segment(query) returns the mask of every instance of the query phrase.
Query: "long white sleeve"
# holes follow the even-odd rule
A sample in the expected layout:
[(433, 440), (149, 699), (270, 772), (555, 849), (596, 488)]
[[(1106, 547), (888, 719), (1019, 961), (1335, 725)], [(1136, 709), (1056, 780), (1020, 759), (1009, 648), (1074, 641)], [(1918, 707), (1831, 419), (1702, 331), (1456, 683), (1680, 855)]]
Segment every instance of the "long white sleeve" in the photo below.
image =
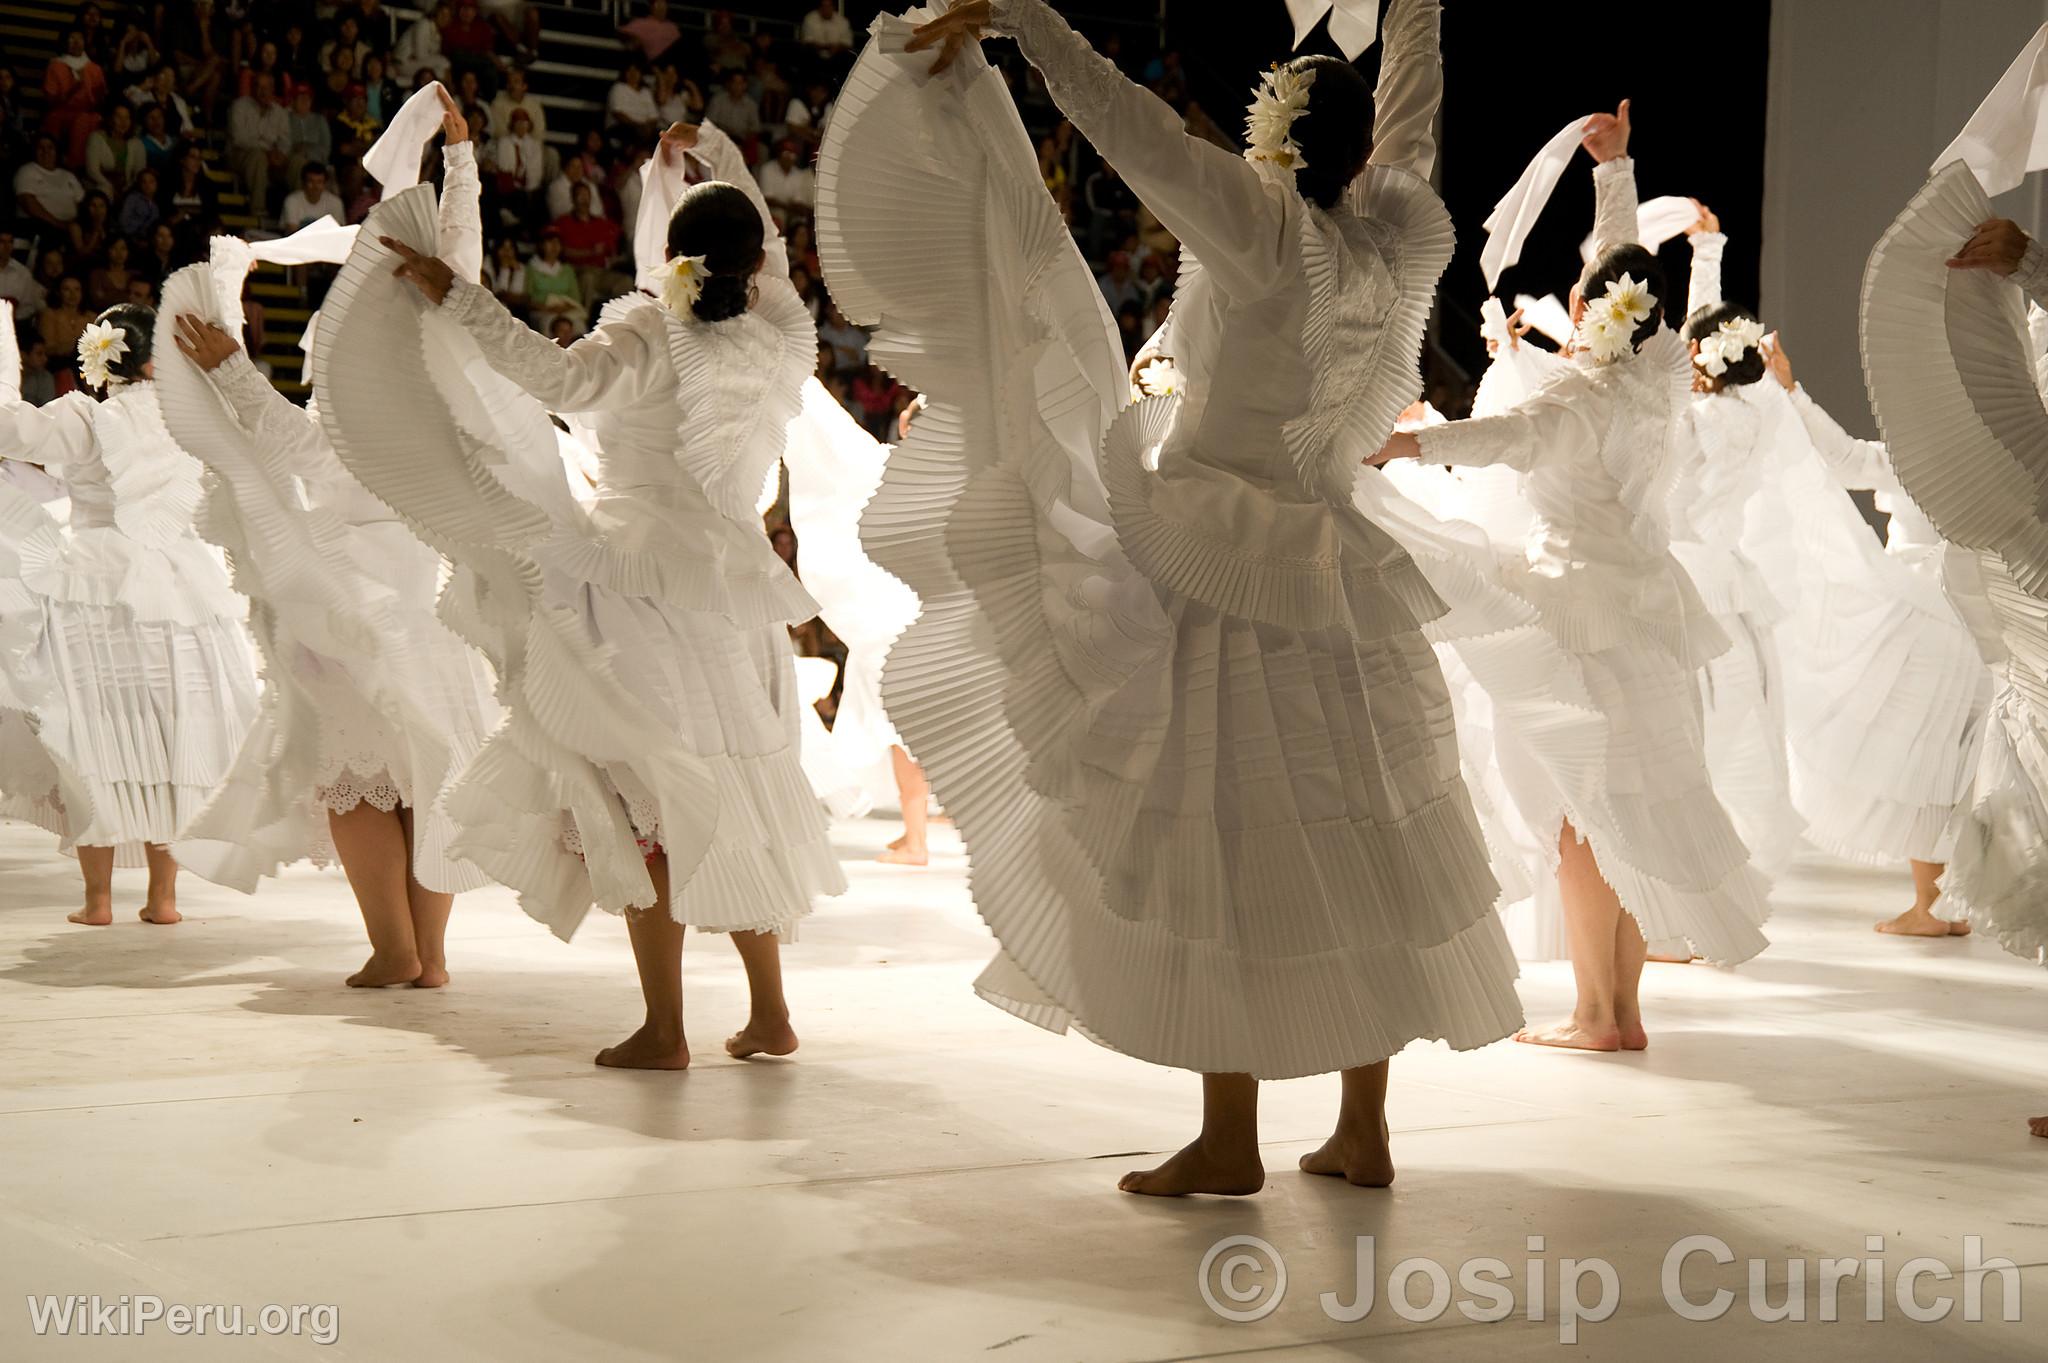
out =
[(303, 478), (330, 478), (342, 467), (315, 421), (276, 390), (244, 351), (239, 351), (210, 373), (214, 386), (231, 407), (241, 425), (265, 446), (281, 453), (293, 473)]
[(1597, 453), (1605, 429), (1606, 407), (1584, 383), (1560, 383), (1544, 387), (1504, 413), (1450, 422), (1425, 428), (1417, 433), (1421, 446), (1420, 462), (1429, 465), (1485, 466), (1502, 465), (1526, 472), (1547, 457), (1577, 446)]
[(1603, 252), (1613, 247), (1640, 243), (1639, 204), (1633, 159), (1625, 156), (1594, 166), (1593, 176), (1596, 195), (1596, 213), (1594, 239), (1596, 252)]
[(1886, 448), (1880, 443), (1852, 437), (1799, 386), (1790, 393), (1792, 404), (1813, 444), (1839, 482), (1849, 489), (1868, 489), (1889, 494), (1904, 494), (1891, 468)]
[(2048, 308), (2048, 249), (2044, 249), (2040, 242), (2030, 239), (2018, 266), (2010, 278), (2037, 307)]
[(625, 321), (606, 321), (566, 350), (512, 316), (486, 288), (457, 276), (441, 309), (473, 336), (487, 362), (552, 410), (580, 412), (633, 403), (648, 392), (656, 367), (647, 336)]
[(703, 163), (715, 179), (733, 184), (747, 194), (762, 217), (764, 225), (764, 250), (767, 256), (761, 272), (767, 277), (786, 279), (790, 273), (786, 249), (770, 208), (740, 149), (724, 131), (708, 123), (699, 126), (697, 144), (689, 153)]
[(20, 384), (21, 369), (11, 301), (0, 299), (0, 354), (0, 458), (10, 458), (45, 466), (60, 467), (82, 460), (93, 448), (92, 419), (93, 399), (81, 392), (69, 393), (39, 408), (22, 399)]
[(443, 146), (444, 175), (440, 194), (437, 238), (439, 254), (458, 277), (474, 281), (482, 275), (484, 258), (484, 245), (480, 205), (480, 180), (473, 142), (461, 141)]
[(1394, 0), (1383, 27), (1380, 79), (1376, 90), (1371, 165), (1404, 169), (1426, 179), (1432, 175), (1436, 150), (1434, 126), (1443, 91), (1439, 0)]
[(1702, 231), (1690, 237), (1692, 255), (1686, 316), (1703, 307), (1719, 305), (1723, 300), (1722, 262), (1727, 238), (1722, 233)]
[(994, 0), (993, 20), (996, 30), (1015, 38), (1027, 59), (1042, 73), (1055, 103), (1156, 216), (1190, 250), (1227, 294), (1242, 298), (1264, 297), (1295, 276), (1299, 252), (1298, 197), (1266, 182), (1244, 158), (1185, 133), (1180, 116), (1150, 92), (1128, 80), (1041, 0)]

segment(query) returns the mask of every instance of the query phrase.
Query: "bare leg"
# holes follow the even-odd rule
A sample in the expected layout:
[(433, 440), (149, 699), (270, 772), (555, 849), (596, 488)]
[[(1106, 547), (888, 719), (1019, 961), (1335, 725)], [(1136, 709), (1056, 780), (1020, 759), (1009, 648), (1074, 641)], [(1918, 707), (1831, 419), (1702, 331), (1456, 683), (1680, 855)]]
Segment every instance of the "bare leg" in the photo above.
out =
[(750, 992), (750, 1015), (746, 1026), (725, 1043), (728, 1053), (738, 1059), (758, 1055), (784, 1056), (795, 1052), (799, 1041), (790, 1024), (779, 957), (779, 937), (773, 932), (732, 932), (731, 937), (745, 966)]
[(1915, 890), (1915, 900), (1911, 908), (1891, 919), (1878, 923), (1875, 930), (1887, 934), (1922, 937), (1942, 937), (1952, 935), (1967, 935), (1970, 930), (1968, 923), (1952, 924), (1933, 915), (1931, 909), (1939, 895), (1939, 881), (1946, 864), (1911, 860), (1910, 864)]
[(356, 898), (373, 951), (365, 966), (344, 981), (349, 987), (376, 988), (408, 983), (421, 976), (421, 964), (413, 931), (407, 888), (409, 865), (404, 825), (396, 811), (385, 812), (363, 801), (345, 813), (329, 813), (330, 836)]
[[(1601, 875), (1590, 844), (1580, 843), (1568, 821), (1559, 836), (1560, 863), (1558, 876), (1577, 997), (1572, 1017), (1544, 1029), (1523, 1029), (1515, 1039), (1526, 1043), (1572, 1049), (1612, 1051), (1620, 1049), (1621, 1037), (1617, 1017), (1617, 952), (1623, 911), (1612, 889)], [(1638, 956), (1633, 970), (1639, 975), (1642, 957)]]
[(145, 844), (145, 851), (149, 876), (145, 905), (138, 916), (145, 922), (161, 925), (176, 924), (182, 916), (176, 906), (176, 883), (179, 867), (168, 847), (161, 844)]
[(2037, 1137), (2048, 1138), (2048, 1116), (2033, 1118), (2029, 1120), (2029, 1127), (2031, 1134)]
[(453, 902), (453, 894), (426, 889), (412, 874), (416, 815), (412, 808), (400, 806), (399, 813), (406, 843), (407, 899), (413, 937), (420, 965), (420, 973), (411, 983), (418, 988), (444, 987), (448, 982), (445, 939)]
[(1117, 1185), (1125, 1192), (1154, 1196), (1179, 1196), (1196, 1193), (1249, 1196), (1263, 1188), (1264, 1174), (1257, 1137), (1257, 1081), (1248, 1074), (1203, 1074), (1204, 1112), (1202, 1130), (1195, 1140), (1155, 1169), (1126, 1173)]
[(104, 926), (112, 923), (112, 878), (116, 848), (109, 846), (80, 846), (76, 847), (84, 886), (84, 907), (68, 916), (68, 921), (83, 925)]
[(925, 866), (929, 860), (927, 832), (929, 784), (920, 766), (912, 760), (907, 750), (899, 745), (891, 747), (891, 759), (905, 825), (904, 835), (890, 844), (888, 849), (878, 860), (891, 864)]
[(1639, 994), (1641, 978), (1647, 957), (1647, 944), (1634, 918), (1624, 911), (1618, 917), (1615, 951), (1615, 1012), (1621, 1048), (1625, 1050), (1645, 1050), (1649, 1041), (1643, 1025)]
[(677, 1070), (687, 1069), (691, 1058), (684, 1033), (680, 960), (686, 931), (670, 912), (668, 867), (665, 855), (656, 855), (647, 862), (656, 893), (655, 905), (627, 911), (628, 927), (646, 1005), (646, 1018), (641, 1027), (624, 1041), (597, 1053), (596, 1064), (606, 1067)]
[(1384, 1061), (1342, 1071), (1342, 1095), (1336, 1131), (1321, 1148), (1300, 1158), (1299, 1167), (1307, 1173), (1342, 1177), (1355, 1186), (1388, 1187), (1395, 1177), (1384, 1109), (1390, 1062)]

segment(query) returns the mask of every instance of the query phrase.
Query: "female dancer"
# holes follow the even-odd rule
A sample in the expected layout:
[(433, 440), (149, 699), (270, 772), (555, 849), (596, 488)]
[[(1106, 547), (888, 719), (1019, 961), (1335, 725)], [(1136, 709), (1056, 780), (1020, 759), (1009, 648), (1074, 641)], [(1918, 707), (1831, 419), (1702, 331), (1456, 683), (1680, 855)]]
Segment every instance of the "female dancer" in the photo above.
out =
[(9, 791), (38, 802), (67, 851), (76, 848), (85, 885), (84, 905), (69, 920), (96, 926), (112, 923), (112, 872), (117, 862), (148, 865), (149, 881), (142, 920), (175, 924), (177, 862), (171, 848), (223, 781), (257, 709), (257, 675), (242, 621), (245, 611), (216, 552), (193, 532), (203, 469), (175, 443), (164, 424), (153, 381), (153, 310), (125, 303), (105, 311), (88, 327), (79, 347), (81, 378), (108, 395), (99, 401), (81, 390), (36, 409), (19, 400), (11, 307), (0, 316), (0, 456), (39, 464), (63, 477), (70, 494), (70, 528), (60, 536), (49, 520), (14, 524), (23, 586), (34, 600), (33, 637), (19, 640), (7, 666), (41, 678), (32, 718), (37, 738), (63, 779), (55, 791)]
[[(678, 126), (666, 134), (646, 194), (665, 193), (689, 150), (733, 177), (684, 192), (664, 226), (663, 299), (635, 293), (615, 302), (592, 334), (565, 351), (517, 321), (481, 286), (380, 228), (381, 253), (357, 246), (317, 348), (335, 399), (322, 415), (345, 462), (419, 523), (450, 523), (466, 508), (419, 492), (399, 410), (440, 400), (385, 330), (395, 316), (389, 267), (430, 303), (425, 320), (465, 331), (488, 364), (555, 410), (594, 413), (601, 477), (587, 525), (553, 531), (522, 549), (513, 572), (543, 579), (503, 670), (513, 716), (447, 798), (461, 850), (521, 893), (528, 908), (565, 929), (592, 899), (626, 908), (648, 1013), (641, 1029), (597, 1057), (604, 1066), (686, 1068), (680, 965), (685, 926), (730, 933), (746, 967), (754, 1005), (747, 1025), (726, 1042), (731, 1055), (788, 1054), (798, 1046), (782, 991), (778, 937), (810, 910), (812, 897), (845, 888), (821, 812), (799, 765), (794, 668), (786, 628), (817, 610), (761, 534), (754, 509), (816, 356), (815, 328), (788, 282), (781, 243), (735, 147), (715, 129)], [(566, 696), (540, 675), (578, 649), (591, 690)], [(630, 828), (646, 859), (637, 881), (616, 874), (614, 830)], [(684, 779), (665, 783), (647, 762), (679, 749)], [(379, 222), (404, 222), (412, 193), (384, 204)]]
[[(212, 321), (215, 299), (202, 295), (206, 315), (178, 314), (174, 344), (185, 360), (166, 355), (162, 396), (168, 422), (189, 448), (205, 449), (231, 503), (238, 583), (260, 605), (255, 629), (268, 660), (261, 742), (251, 743), (192, 836), (240, 830), (251, 862), (238, 889), (304, 856), (340, 859), (371, 939), (371, 957), (346, 983), (352, 987), (446, 985), (445, 935), (455, 893), (483, 885), (482, 873), (447, 852), (452, 829), (437, 806), (442, 789), (476, 752), (499, 716), (485, 660), (434, 616), (441, 559), (346, 471), (311, 415), (277, 394), (234, 338), (249, 248), (233, 238), (215, 238), (211, 268), (222, 326)], [(479, 181), (467, 124), (445, 93), (441, 241), (455, 267), (472, 276), (481, 267)], [(201, 266), (185, 282), (203, 286), (210, 268)], [(166, 285), (167, 315), (181, 289)], [(304, 508), (292, 489), (295, 479), (307, 490)]]
[[(821, 253), (836, 299), (856, 321), (881, 323), (871, 350), (929, 400), (862, 523), (870, 553), (918, 593), (923, 612), (892, 652), (884, 696), (967, 844), (977, 906), (1004, 948), (977, 988), (1019, 1017), (1203, 1076), (1202, 1134), (1158, 1168), (1124, 1176), (1124, 1191), (1155, 1195), (1255, 1193), (1265, 1181), (1257, 1130), (1257, 1081), (1342, 1070), (1343, 1097), (1335, 1132), (1301, 1167), (1377, 1187), (1395, 1176), (1383, 1108), (1390, 1056), (1418, 1037), (1483, 1046), (1517, 1025), (1512, 959), (1490, 906), (1497, 892), (1457, 769), (1445, 683), (1417, 622), (1442, 606), (1392, 539), (1350, 507), (1356, 472), (1416, 395), (1420, 332), (1451, 245), (1448, 217), (1426, 181), (1441, 77), (1435, 0), (1399, 0), (1390, 19), (1377, 97), (1346, 62), (1301, 58), (1265, 77), (1246, 160), (1184, 134), (1179, 116), (1100, 57), (1041, 0), (976, 0), (917, 30), (887, 19), (844, 88), (820, 158)], [(1007, 90), (975, 41), (988, 31), (1015, 37), (1065, 113), (1193, 255), (1170, 313), (1176, 392), (1129, 406), (1130, 382), (1116, 329), (1049, 196)], [(888, 50), (941, 48), (936, 65)]]
[(1661, 325), (1664, 281), (1654, 256), (1638, 244), (1627, 102), (1616, 115), (1591, 119), (1583, 141), (1596, 162), (1599, 250), (1573, 297), (1577, 365), (1504, 413), (1394, 435), (1384, 454), (1438, 464), (1515, 466), (1537, 517), (1523, 562), (1510, 566), (1508, 585), (1534, 606), (1553, 649), (1479, 640), (1459, 652), (1496, 706), (1495, 741), (1502, 778), (1557, 883), (1578, 993), (1570, 1019), (1517, 1037), (1532, 1044), (1607, 1051), (1647, 1046), (1638, 993), (1648, 942), (1684, 940), (1708, 959), (1736, 963), (1762, 950), (1763, 884), (1711, 787), (1693, 673), (1729, 645), (1668, 548), (1664, 519), (1693, 372), (1684, 348)]
[(1685, 414), (1681, 461), (1670, 502), (1671, 548), (1733, 646), (1705, 664), (1701, 674), (1706, 752), (1713, 786), (1759, 870), (1773, 878), (1791, 865), (1804, 823), (1791, 801), (1783, 695), (1775, 629), (1786, 608), (1741, 545), (1747, 509), (1763, 492), (1768, 455), (1763, 443), (1771, 416), (1750, 394), (1765, 374), (1764, 329), (1751, 312), (1722, 300), (1720, 264), (1726, 240), (1712, 211), (1701, 206), (1699, 219), (1687, 229), (1693, 264), (1683, 334), (1693, 361), (1694, 397)]

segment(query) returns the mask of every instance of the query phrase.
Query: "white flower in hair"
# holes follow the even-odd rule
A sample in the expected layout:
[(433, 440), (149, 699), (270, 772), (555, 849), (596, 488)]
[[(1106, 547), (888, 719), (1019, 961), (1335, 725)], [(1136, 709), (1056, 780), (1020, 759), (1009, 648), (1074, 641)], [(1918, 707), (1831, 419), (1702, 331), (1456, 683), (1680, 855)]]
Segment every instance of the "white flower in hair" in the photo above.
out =
[(1608, 363), (1633, 352), (1635, 332), (1639, 324), (1651, 316), (1658, 301), (1645, 284), (1625, 274), (1617, 280), (1610, 282), (1600, 298), (1588, 300), (1578, 330), (1578, 346), (1598, 363)]
[(1646, 283), (1636, 281), (1625, 272), (1620, 278), (1609, 285), (1605, 294), (1605, 301), (1616, 314), (1632, 323), (1640, 323), (1650, 316), (1657, 300), (1648, 290)]
[(83, 328), (77, 347), (80, 375), (90, 387), (105, 388), (111, 376), (110, 367), (127, 353), (128, 343), (121, 329), (110, 323), (96, 321)]
[(1161, 357), (1148, 362), (1138, 371), (1136, 388), (1143, 397), (1162, 397), (1174, 395), (1180, 391), (1181, 382), (1177, 366), (1171, 358)]
[(1262, 75), (1247, 111), (1245, 158), (1255, 164), (1268, 163), (1289, 171), (1301, 170), (1307, 164), (1291, 134), (1292, 124), (1308, 110), (1309, 91), (1316, 78), (1314, 71), (1300, 72), (1277, 64)]
[(1721, 323), (1715, 331), (1700, 339), (1695, 363), (1707, 376), (1718, 378), (1732, 365), (1740, 362), (1749, 350), (1760, 347), (1765, 334), (1764, 325), (1754, 319), (1732, 318)]
[(709, 276), (705, 255), (673, 256), (661, 268), (661, 301), (666, 308), (680, 317), (685, 316), (701, 295), (705, 279)]

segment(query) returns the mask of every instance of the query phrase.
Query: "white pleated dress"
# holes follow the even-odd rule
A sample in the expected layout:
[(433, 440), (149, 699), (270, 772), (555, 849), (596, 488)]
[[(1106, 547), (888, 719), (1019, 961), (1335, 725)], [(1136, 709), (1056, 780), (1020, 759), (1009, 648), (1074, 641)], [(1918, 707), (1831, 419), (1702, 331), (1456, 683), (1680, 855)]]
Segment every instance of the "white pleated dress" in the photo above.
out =
[(929, 57), (901, 54), (906, 24), (884, 18), (843, 91), (820, 160), (820, 251), (841, 309), (877, 330), (871, 352), (929, 400), (861, 522), (869, 553), (917, 592), (923, 612), (889, 654), (883, 697), (966, 842), (976, 905), (1004, 949), (976, 986), (986, 999), (1030, 1021), (1179, 1069), (1283, 1078), (1375, 1063), (1421, 1037), (1482, 1046), (1519, 1026), (1512, 957), (1491, 907), (1497, 892), (1458, 768), (1447, 689), (1420, 624), (1444, 608), (1404, 552), (1349, 504), (1355, 474), (1414, 396), (1420, 330), (1451, 246), (1448, 219), (1425, 181), (1439, 70), (1435, 4), (1402, 0), (1389, 23), (1375, 159), (1345, 203), (1326, 213), (1236, 156), (1185, 136), (1173, 112), (1124, 78), (1038, 0), (998, 0), (995, 26), (1016, 38), (1065, 112), (1200, 262), (1184, 270), (1170, 327), (1183, 393), (1128, 406), (1129, 382), (1113, 323), (1048, 194), (1003, 81), (975, 51), (929, 82)]
[[(812, 319), (773, 265), (760, 274), (758, 308), (717, 325), (676, 316), (645, 294), (615, 300), (591, 334), (565, 351), (515, 318), (484, 289), (461, 278), (424, 323), (458, 328), (488, 366), (552, 410), (579, 415), (598, 441), (595, 498), (571, 519), (536, 516), (480, 471), (479, 446), (452, 434), (453, 452), (428, 446), (449, 420), (444, 395), (416, 366), (421, 339), (389, 334), (419, 307), (389, 275), (393, 258), (374, 238), (430, 236), (422, 188), (384, 203), (331, 294), (317, 352), (332, 398), (322, 416), (345, 463), (458, 562), (458, 589), (471, 576), (487, 587), (457, 612), (496, 653), (509, 717), (444, 800), (459, 832), (453, 848), (517, 891), (528, 911), (566, 937), (593, 902), (611, 911), (651, 903), (652, 886), (631, 850), (667, 853), (673, 916), (704, 931), (784, 931), (844, 884), (821, 809), (801, 769), (790, 625), (817, 609), (767, 543), (754, 508), (816, 359)], [(409, 440), (467, 484), (416, 469)]]
[[(223, 781), (255, 716), (258, 692), (253, 653), (244, 629), (245, 603), (233, 590), (218, 552), (193, 532), (203, 468), (177, 445), (164, 425), (154, 383), (117, 383), (104, 401), (74, 392), (38, 409), (20, 401), (9, 362), (0, 398), (0, 450), (59, 475), (70, 493), (69, 526), (61, 529), (31, 501), (12, 502), (3, 530), (19, 572), (15, 610), (0, 610), (11, 689), (28, 707), (25, 718), (47, 762), (13, 742), (22, 758), (0, 773), (10, 812), (32, 818), (59, 835), (63, 846), (114, 846), (118, 865), (142, 865), (144, 844), (175, 844)], [(214, 869), (205, 855), (178, 851), (203, 876)], [(55, 788), (22, 787), (53, 777)]]
[[(1668, 500), (1687, 450), (1683, 422), (1691, 401), (1691, 363), (1683, 345), (1668, 329), (1645, 343), (1640, 352), (1605, 365), (1575, 363), (1506, 411), (1422, 430), (1420, 463), (1517, 468), (1534, 523), (1522, 554), (1505, 565), (1505, 585), (1536, 611), (1539, 627), (1461, 641), (1454, 648), (1491, 702), (1494, 761), (1523, 854), (1539, 859), (1519, 876), (1537, 887), (1533, 918), (1554, 922), (1557, 837), (1566, 821), (1593, 850), (1604, 876), (1651, 943), (1685, 943), (1709, 961), (1739, 963), (1765, 948), (1766, 886), (1712, 786), (1696, 672), (1730, 645), (1669, 547)], [(1595, 168), (1603, 242), (1634, 239), (1633, 164), (1624, 158)], [(1553, 935), (1524, 923), (1517, 943), (1527, 954), (1544, 955)]]

